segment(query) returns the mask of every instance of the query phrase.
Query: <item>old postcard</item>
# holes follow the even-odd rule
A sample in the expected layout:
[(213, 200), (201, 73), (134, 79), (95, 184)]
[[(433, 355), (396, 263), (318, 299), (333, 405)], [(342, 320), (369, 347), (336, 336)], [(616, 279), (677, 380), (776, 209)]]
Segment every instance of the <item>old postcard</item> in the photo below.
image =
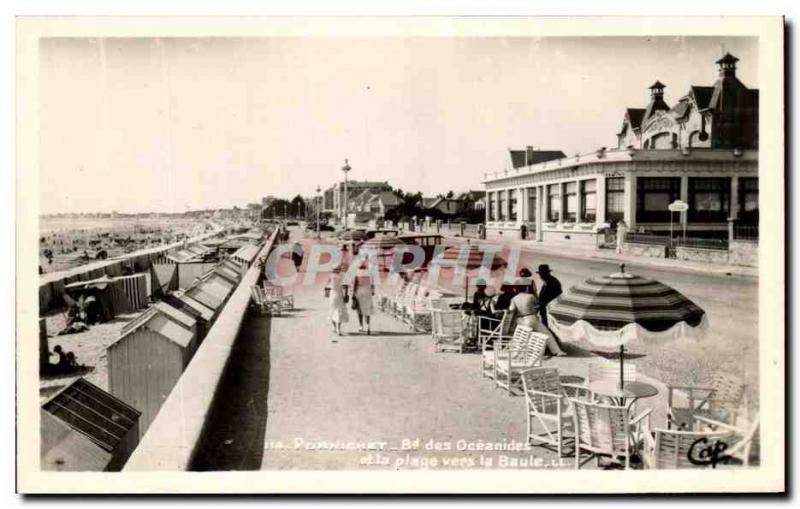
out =
[(782, 492), (785, 470), (783, 20), (779, 17), (654, 18), (22, 18), (17, 22), (17, 292), (18, 490), (24, 493), (683, 493)]

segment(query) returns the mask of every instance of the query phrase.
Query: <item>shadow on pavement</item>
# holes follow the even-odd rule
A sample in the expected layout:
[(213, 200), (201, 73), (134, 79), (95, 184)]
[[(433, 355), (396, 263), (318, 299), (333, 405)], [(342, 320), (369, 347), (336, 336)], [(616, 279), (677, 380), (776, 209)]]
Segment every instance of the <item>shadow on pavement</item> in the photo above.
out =
[(196, 471), (259, 470), (261, 466), (266, 428), (270, 367), (270, 349), (271, 321), (269, 316), (261, 316), (249, 311), (244, 321), (234, 346), (213, 405), (212, 414), (204, 431), (191, 470)]

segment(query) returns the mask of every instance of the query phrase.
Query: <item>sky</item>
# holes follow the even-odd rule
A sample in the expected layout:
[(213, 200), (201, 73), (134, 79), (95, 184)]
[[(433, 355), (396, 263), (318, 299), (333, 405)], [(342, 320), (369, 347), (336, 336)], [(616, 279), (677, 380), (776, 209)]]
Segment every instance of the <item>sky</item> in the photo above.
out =
[(293, 38), (65, 38), (43, 39), (40, 45), (40, 207), (43, 214), (66, 212), (171, 212), (247, 205), (266, 196), (313, 196), (318, 185), (324, 189), (342, 178), (343, 159), (349, 159), (351, 179), (388, 181), (393, 187), (426, 195), (482, 188), (483, 173), (504, 169), (509, 149), (531, 145), (542, 150), (562, 150), (568, 155), (593, 151), (602, 146), (614, 147), (626, 107), (646, 107), (652, 82), (666, 83), (665, 101), (672, 106), (693, 85), (713, 85), (717, 76), (715, 61), (727, 50), (740, 59), (737, 75), (746, 86), (758, 88), (758, 40), (751, 38), (684, 37), (522, 38), (479, 37), (447, 38)]

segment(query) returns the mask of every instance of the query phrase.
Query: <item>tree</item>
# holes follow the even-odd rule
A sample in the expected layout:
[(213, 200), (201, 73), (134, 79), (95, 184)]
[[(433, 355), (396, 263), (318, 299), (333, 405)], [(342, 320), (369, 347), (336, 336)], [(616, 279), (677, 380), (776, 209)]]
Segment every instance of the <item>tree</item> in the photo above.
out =
[(291, 202), (289, 214), (295, 217), (299, 217), (304, 211), (305, 206), (305, 202), (299, 194), (293, 198)]

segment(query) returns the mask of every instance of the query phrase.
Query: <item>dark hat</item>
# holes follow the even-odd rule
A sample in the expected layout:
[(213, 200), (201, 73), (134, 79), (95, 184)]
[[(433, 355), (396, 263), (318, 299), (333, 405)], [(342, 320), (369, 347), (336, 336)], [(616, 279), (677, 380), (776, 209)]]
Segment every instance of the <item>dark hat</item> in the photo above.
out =
[(538, 268), (537, 273), (541, 275), (544, 275), (552, 273), (548, 264), (540, 264)]
[(487, 285), (486, 281), (483, 279), (477, 279), (477, 280), (475, 284), (476, 287), (482, 287), (480, 286), (486, 287)]
[(527, 278), (532, 276), (531, 270), (527, 268), (523, 268), (519, 270), (518, 276), (523, 278)]

